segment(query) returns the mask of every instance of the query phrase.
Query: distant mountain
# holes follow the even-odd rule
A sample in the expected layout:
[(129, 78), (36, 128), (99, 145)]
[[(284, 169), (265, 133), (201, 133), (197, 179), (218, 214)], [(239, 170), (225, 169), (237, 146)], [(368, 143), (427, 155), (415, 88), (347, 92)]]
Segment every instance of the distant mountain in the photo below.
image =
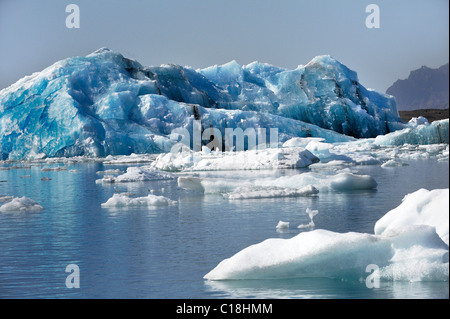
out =
[(441, 109), (449, 108), (449, 63), (448, 63), (436, 69), (432, 69), (425, 66), (410, 72), (409, 78), (402, 80), (397, 80), (392, 86), (387, 89), (386, 93), (395, 97), (397, 102), (397, 106), (399, 110), (412, 110), (428, 108)]

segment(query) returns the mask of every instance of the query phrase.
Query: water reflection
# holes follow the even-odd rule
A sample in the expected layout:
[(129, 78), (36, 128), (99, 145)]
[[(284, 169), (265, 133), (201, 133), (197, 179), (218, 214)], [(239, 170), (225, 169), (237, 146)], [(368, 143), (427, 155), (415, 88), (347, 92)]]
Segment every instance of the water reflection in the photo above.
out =
[(269, 280), (237, 280), (215, 281), (205, 281), (205, 288), (208, 293), (218, 298), (247, 299), (311, 299), (315, 298), (320, 299), (371, 299), (375, 298), (390, 299), (447, 299), (449, 296), (449, 282), (408, 282), (400, 281), (390, 282), (382, 281), (379, 288), (367, 288), (364, 281), (350, 281), (345, 282), (327, 278), (299, 278), (297, 279)]

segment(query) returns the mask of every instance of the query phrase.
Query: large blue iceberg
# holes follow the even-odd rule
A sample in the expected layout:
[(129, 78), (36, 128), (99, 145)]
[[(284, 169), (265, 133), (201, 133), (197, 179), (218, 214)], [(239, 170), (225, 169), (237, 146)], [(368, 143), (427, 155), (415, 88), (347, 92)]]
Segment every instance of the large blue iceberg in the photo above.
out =
[(342, 142), (364, 137), (372, 137), (403, 129), (393, 97), (364, 88), (358, 81), (357, 74), (329, 56), (319, 56), (304, 66), (289, 70), (258, 62), (243, 66), (233, 61), (229, 63), (200, 70), (174, 65), (164, 65), (157, 67), (147, 67), (108, 49), (101, 49), (85, 57), (73, 57), (58, 62), (42, 71), (23, 78), (0, 92), (0, 159), (21, 159), (39, 156), (100, 156), (139, 153), (154, 153), (167, 152), (177, 141), (172, 133), (178, 129), (192, 130), (194, 120), (201, 121), (202, 129), (213, 127), (223, 132), (227, 128), (277, 128), (280, 143), (294, 137), (323, 137), (330, 142)]

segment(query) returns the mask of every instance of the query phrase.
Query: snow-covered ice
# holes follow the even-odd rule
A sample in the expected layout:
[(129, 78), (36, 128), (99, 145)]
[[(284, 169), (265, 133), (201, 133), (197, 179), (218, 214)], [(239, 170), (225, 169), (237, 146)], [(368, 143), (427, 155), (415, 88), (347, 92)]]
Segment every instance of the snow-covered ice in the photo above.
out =
[(43, 207), (33, 200), (24, 196), (25, 197), (2, 196), (0, 194), (0, 212), (14, 212), (19, 211), (17, 212), (32, 211), (40, 211), (44, 209)]
[(153, 168), (148, 166), (136, 167), (127, 167), (127, 172), (118, 176), (108, 175), (104, 175), (103, 179), (97, 180), (106, 183), (113, 183), (136, 182), (159, 180), (175, 179), (178, 177), (173, 174), (168, 172), (164, 172)]
[(108, 208), (113, 208), (133, 206), (164, 206), (173, 205), (177, 204), (177, 201), (174, 201), (168, 198), (163, 196), (159, 196), (151, 194), (141, 197), (133, 197), (127, 194), (116, 193), (109, 199), (104, 203), (101, 204), (101, 207)]
[(221, 170), (254, 170), (271, 169), (294, 168), (303, 168), (315, 163), (319, 162), (319, 159), (306, 149), (297, 147), (295, 148), (272, 148), (232, 152), (212, 152), (208, 153), (202, 152), (193, 152), (189, 151), (160, 154), (151, 165), (157, 169), (171, 171), (198, 171)]
[[(292, 278), (311, 277), (324, 277), (359, 280), (367, 277), (366, 266), (374, 264), (378, 266), (381, 280), (432, 281), (448, 281), (449, 273), (448, 220), (448, 189), (431, 191), (421, 190), (407, 196), (401, 205), (381, 218), (375, 227), (375, 234), (350, 232), (340, 233), (319, 229), (301, 233), (291, 239), (268, 239), (262, 242), (248, 247), (221, 262), (203, 277), (210, 280)], [(438, 223), (442, 228), (435, 228)]]
[(273, 178), (259, 178), (252, 180), (240, 180), (225, 178), (207, 178), (188, 176), (180, 176), (178, 179), (178, 186), (182, 188), (208, 194), (213, 194), (222, 193), (226, 197), (230, 199), (244, 199), (259, 198), (282, 197), (309, 196), (314, 195), (320, 192), (343, 192), (376, 189), (377, 183), (370, 175), (361, 175), (344, 172), (332, 175), (326, 175), (313, 172), (306, 172), (298, 174)]
[(299, 188), (309, 185), (312, 185), (321, 192), (336, 191), (338, 192), (345, 191), (368, 190), (377, 188), (377, 183), (374, 178), (368, 175), (361, 175), (345, 172), (329, 175), (312, 172), (305, 173), (287, 176), (282, 176), (271, 181), (267, 181), (264, 183), (270, 183), (274, 186), (282, 187)]
[(413, 193), (406, 195), (402, 201), (401, 205), (390, 211), (380, 219), (376, 223), (374, 228), (375, 234), (383, 234), (387, 232), (392, 231), (397, 228), (401, 228), (407, 225), (427, 225), (435, 227), (437, 234), (441, 237), (444, 242), (449, 243), (449, 189), (439, 189), (431, 190), (421, 189)]
[(224, 260), (203, 277), (210, 280), (241, 279), (269, 279), (315, 277), (328, 277), (342, 279), (353, 279), (358, 280), (369, 275), (364, 271), (369, 264), (376, 264), (380, 269), (381, 279), (390, 280), (409, 280), (413, 281), (428, 280), (448, 280), (448, 246), (444, 243), (430, 226), (421, 225), (407, 227), (394, 235), (386, 236), (352, 232), (346, 233), (339, 233), (319, 229), (307, 232), (303, 232), (290, 239), (268, 239), (258, 244), (252, 245), (242, 250), (230, 258)]
[(384, 135), (376, 136), (374, 143), (380, 145), (395, 145), (414, 144), (418, 145), (437, 144), (449, 144), (449, 119), (442, 119), (444, 120), (435, 121), (430, 124), (426, 123), (418, 123), (410, 124), (409, 127)]

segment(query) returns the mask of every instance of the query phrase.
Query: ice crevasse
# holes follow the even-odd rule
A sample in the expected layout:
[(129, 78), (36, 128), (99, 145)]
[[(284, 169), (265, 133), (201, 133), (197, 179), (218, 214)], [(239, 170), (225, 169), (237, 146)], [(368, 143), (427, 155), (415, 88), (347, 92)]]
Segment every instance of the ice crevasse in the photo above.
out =
[(175, 65), (162, 65), (158, 67), (146, 67), (104, 47), (84, 57), (74, 57), (59, 61), (42, 71), (23, 78), (0, 92), (0, 159), (26, 159), (40, 157), (102, 156), (168, 152), (175, 143), (172, 132), (182, 128), (192, 132), (194, 120), (200, 120), (203, 130), (212, 126), (223, 133), (226, 128), (277, 128), (280, 144), (293, 137), (323, 137), (328, 142), (343, 142), (362, 137), (374, 137), (404, 128), (399, 117), (394, 98), (366, 88), (359, 83), (356, 73), (329, 56), (318, 56), (308, 63), (291, 70), (257, 62), (242, 66), (234, 61), (220, 66), (214, 66), (199, 70)]
[(389, 212), (375, 224), (375, 234), (350, 232), (340, 233), (319, 229), (301, 233), (290, 239), (273, 238), (248, 247), (221, 262), (203, 277), (209, 280), (265, 279), (316, 277), (325, 277), (357, 280), (367, 277), (366, 266), (377, 265), (382, 280), (431, 281), (449, 281), (449, 258), (448, 235), (449, 211), (448, 205), (449, 197), (449, 189), (427, 191), (422, 189), (406, 196), (401, 205)]

